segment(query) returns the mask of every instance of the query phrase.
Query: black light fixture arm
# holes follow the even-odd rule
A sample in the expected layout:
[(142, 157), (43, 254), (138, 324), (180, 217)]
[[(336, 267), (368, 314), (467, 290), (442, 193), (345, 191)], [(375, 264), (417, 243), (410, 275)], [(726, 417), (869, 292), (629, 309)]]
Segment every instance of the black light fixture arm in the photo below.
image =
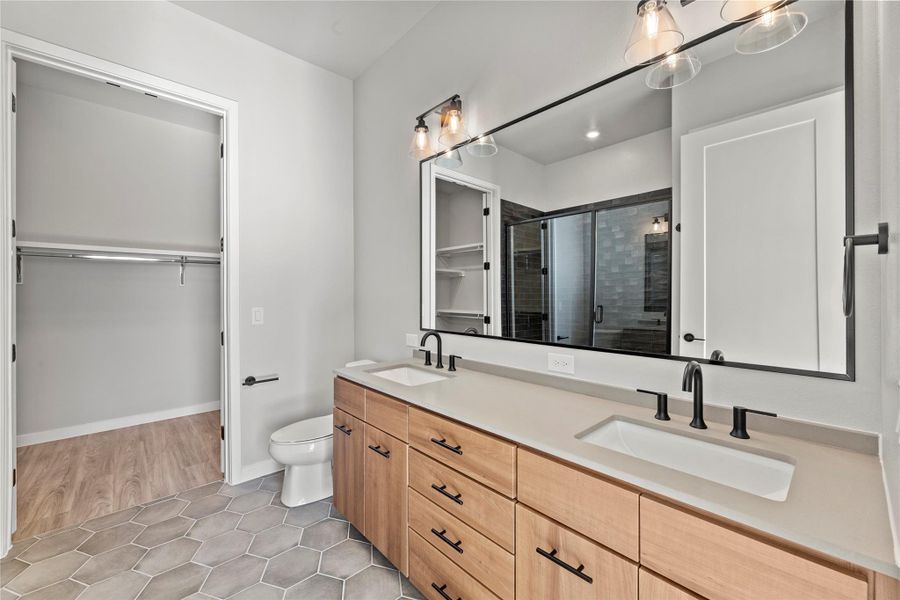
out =
[(454, 101), (461, 103), (461, 97), (459, 94), (455, 94), (450, 97), (429, 108), (425, 111), (416, 117), (417, 120), (423, 120), (430, 114), (437, 111), (437, 110)]

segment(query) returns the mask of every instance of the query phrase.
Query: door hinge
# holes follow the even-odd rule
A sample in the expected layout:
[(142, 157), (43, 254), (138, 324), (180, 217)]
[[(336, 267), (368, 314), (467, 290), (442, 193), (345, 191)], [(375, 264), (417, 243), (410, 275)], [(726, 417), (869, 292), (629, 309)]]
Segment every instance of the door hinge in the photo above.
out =
[(13, 468), (12, 473), (12, 486), (15, 487), (17, 483), (17, 472), (16, 468)]
[(542, 230), (546, 230), (547, 228), (547, 224), (546, 222), (542, 222), (541, 224), (541, 228)]
[(224, 347), (224, 331), (220, 331), (220, 345)]
[(491, 317), (486, 315), (485, 315), (483, 319), (484, 324), (490, 324), (491, 322)]
[(15, 94), (11, 94), (11, 109), (13, 113), (16, 113), (17, 107), (17, 99)]
[(17, 352), (16, 343), (12, 344), (12, 358), (11, 362), (15, 363), (17, 358)]
[(490, 262), (484, 262), (483, 268), (485, 269), (483, 270), (490, 270)]
[(224, 158), (224, 143), (220, 143), (220, 158)]
[(220, 251), (224, 252), (224, 237), (220, 237)]
[(547, 275), (548, 273), (548, 268), (546, 267), (542, 267), (541, 270), (541, 274), (543, 275)]
[(16, 228), (16, 222), (14, 218), (12, 221), (12, 237), (15, 238), (16, 236), (17, 229)]
[(485, 216), (489, 216), (490, 214), (490, 209), (489, 207), (485, 207), (483, 210), (483, 215)]
[(221, 440), (225, 440), (225, 428), (222, 424), (220, 428)]

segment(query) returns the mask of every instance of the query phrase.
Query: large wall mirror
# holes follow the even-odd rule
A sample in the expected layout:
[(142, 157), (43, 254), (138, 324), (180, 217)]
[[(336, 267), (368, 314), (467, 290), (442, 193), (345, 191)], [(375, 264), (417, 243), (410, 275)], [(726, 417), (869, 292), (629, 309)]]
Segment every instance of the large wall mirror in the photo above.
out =
[(729, 26), (687, 45), (702, 67), (690, 81), (667, 89), (656, 89), (652, 67), (635, 68), (495, 130), (484, 138), (447, 150), (421, 162), (422, 328), (520, 341), (680, 359), (696, 359), (735, 366), (853, 380), (853, 320), (842, 311), (843, 237), (852, 231), (852, 129), (851, 4), (830, 1), (802, 0), (790, 6), (806, 15), (809, 23), (793, 40), (766, 52), (746, 55), (735, 49), (740, 29)]

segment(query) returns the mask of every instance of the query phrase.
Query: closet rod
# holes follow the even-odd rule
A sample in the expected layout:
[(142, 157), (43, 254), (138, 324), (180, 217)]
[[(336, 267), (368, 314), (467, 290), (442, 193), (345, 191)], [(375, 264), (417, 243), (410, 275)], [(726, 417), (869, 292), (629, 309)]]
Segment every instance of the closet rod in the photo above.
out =
[(220, 260), (210, 258), (176, 257), (137, 256), (131, 255), (106, 255), (98, 253), (78, 253), (48, 252), (20, 249), (16, 252), (19, 256), (74, 259), (97, 260), (128, 262), (166, 263), (185, 264), (214, 265), (220, 264)]

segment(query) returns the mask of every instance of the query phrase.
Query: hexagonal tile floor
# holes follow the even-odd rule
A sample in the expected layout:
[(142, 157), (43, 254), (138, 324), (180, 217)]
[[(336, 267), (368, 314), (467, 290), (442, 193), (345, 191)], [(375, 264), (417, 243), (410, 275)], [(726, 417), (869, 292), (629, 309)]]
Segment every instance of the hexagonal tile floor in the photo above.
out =
[(216, 482), (54, 532), (17, 542), (0, 564), (0, 600), (47, 598), (63, 600), (208, 600), (212, 598), (244, 600), (422, 600), (423, 596), (336, 510), (329, 499), (290, 509), (280, 504), (281, 473), (233, 486)]

